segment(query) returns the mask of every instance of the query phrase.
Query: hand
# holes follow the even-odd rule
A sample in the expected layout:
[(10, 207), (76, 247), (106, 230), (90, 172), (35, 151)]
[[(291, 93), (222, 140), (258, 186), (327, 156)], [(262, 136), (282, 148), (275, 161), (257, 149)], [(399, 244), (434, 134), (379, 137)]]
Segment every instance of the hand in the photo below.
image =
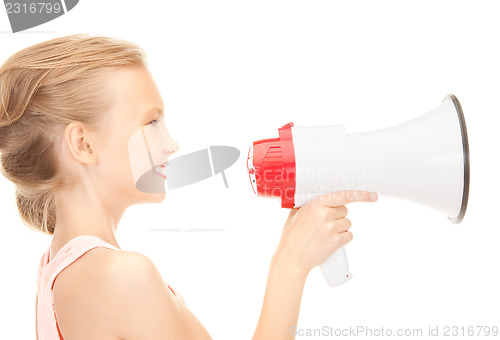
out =
[(373, 202), (377, 200), (377, 194), (369, 192), (353, 190), (336, 192), (314, 198), (300, 208), (295, 208), (291, 210), (282, 232), (281, 239), (273, 259), (275, 261), (284, 261), (288, 266), (292, 266), (307, 275), (311, 269), (325, 262), (328, 257), (340, 248), (348, 243), (354, 238), (349, 230), (351, 226), (350, 220), (346, 218), (348, 211), (344, 204), (355, 202)]

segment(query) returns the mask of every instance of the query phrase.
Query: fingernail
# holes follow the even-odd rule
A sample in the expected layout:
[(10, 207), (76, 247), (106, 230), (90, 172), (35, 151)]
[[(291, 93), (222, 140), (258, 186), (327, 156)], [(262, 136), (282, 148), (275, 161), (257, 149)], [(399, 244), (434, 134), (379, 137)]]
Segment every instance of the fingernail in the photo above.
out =
[(376, 193), (372, 193), (370, 194), (370, 198), (372, 201), (376, 201), (378, 197)]

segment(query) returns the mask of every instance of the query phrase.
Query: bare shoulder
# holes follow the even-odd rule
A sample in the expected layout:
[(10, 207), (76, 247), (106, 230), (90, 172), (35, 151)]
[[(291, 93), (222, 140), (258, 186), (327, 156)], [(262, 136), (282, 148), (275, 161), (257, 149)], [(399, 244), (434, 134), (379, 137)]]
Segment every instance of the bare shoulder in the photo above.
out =
[(59, 326), (65, 338), (74, 339), (94, 338), (103, 334), (112, 334), (114, 325), (119, 320), (113, 320), (113, 316), (117, 316), (118, 308), (127, 303), (132, 303), (138, 292), (134, 292), (141, 285), (151, 281), (156, 276), (154, 264), (147, 256), (135, 252), (119, 251), (102, 248), (96, 248), (87, 252), (60, 273), (55, 282), (53, 290), (54, 304)]
[(106, 248), (96, 248), (87, 252), (60, 273), (56, 280), (54, 287), (54, 299), (61, 296), (65, 293), (75, 294), (76, 289), (86, 292), (87, 288), (93, 288), (92, 291), (99, 292), (116, 285), (125, 288), (131, 288), (131, 285), (140, 283), (141, 279), (151, 279), (151, 276), (160, 275), (153, 262), (145, 255), (135, 252), (110, 250)]
[(88, 339), (88, 338), (133, 340), (138, 339), (163, 339), (169, 336), (189, 339), (196, 328), (195, 334), (199, 339), (204, 328), (189, 310), (175, 298), (166, 285), (159, 271), (151, 259), (144, 255), (136, 252), (111, 250), (104, 248), (97, 248), (88, 252), (59, 274), (54, 287), (54, 303), (59, 325), (64, 337), (70, 339)]

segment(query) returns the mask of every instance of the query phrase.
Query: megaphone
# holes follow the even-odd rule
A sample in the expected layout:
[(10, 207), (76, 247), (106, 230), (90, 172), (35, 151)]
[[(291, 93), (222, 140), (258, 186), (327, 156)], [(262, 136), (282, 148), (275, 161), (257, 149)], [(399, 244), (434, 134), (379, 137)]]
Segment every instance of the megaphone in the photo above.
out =
[[(395, 126), (361, 133), (347, 134), (343, 125), (300, 127), (290, 123), (279, 128), (279, 137), (255, 141), (248, 152), (247, 167), (252, 187), (258, 196), (279, 197), (283, 208), (300, 207), (316, 196), (344, 190), (362, 190), (374, 192), (381, 195), (409, 200), (432, 208), (446, 215), (452, 223), (460, 223), (465, 215), (468, 201), (470, 169), (468, 140), (465, 119), (460, 103), (453, 94), (446, 96), (440, 105), (425, 114)], [(329, 285), (333, 287), (344, 283), (351, 279), (345, 249), (342, 247), (328, 258), (320, 267)]]

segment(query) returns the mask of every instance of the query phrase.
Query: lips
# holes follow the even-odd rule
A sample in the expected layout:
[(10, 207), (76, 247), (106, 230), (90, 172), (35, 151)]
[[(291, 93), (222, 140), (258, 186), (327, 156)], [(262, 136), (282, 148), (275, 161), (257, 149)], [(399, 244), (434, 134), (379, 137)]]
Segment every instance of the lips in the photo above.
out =
[(166, 179), (166, 165), (169, 163), (163, 163), (159, 165), (158, 165), (153, 168), (153, 171), (158, 175), (164, 179)]

